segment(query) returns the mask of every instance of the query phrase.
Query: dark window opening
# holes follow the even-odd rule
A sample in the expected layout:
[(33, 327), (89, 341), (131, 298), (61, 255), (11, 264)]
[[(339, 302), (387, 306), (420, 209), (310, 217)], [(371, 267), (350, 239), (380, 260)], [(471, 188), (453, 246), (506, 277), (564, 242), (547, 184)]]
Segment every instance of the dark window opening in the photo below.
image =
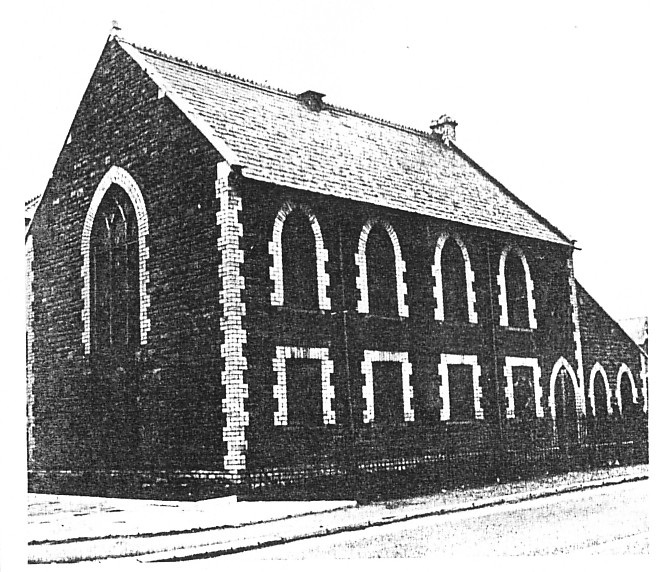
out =
[(595, 416), (599, 418), (606, 418), (608, 414), (607, 403), (607, 397), (605, 385), (601, 374), (597, 373), (594, 379), (593, 385), (595, 405)]
[(507, 257), (505, 267), (505, 274), (506, 292), (508, 312), (508, 325), (512, 327), (525, 328), (530, 328), (528, 309), (527, 284), (525, 270), (521, 258), (513, 252), (510, 252)]
[(475, 419), (473, 379), (473, 368), (468, 365), (448, 365), (449, 390), (450, 406), (450, 420), (455, 421), (469, 421)]
[(366, 252), (367, 276), (370, 313), (389, 317), (398, 316), (398, 305), (394, 249), (390, 238), (386, 230), (380, 225), (375, 225), (371, 230), (367, 241)]
[(106, 466), (121, 467), (130, 465), (138, 453), (139, 431), (138, 397), (139, 393), (136, 352), (140, 344), (140, 323), (138, 228), (134, 208), (129, 197), (120, 187), (113, 184), (102, 199), (95, 217), (90, 238), (91, 320), (92, 365), (96, 383), (89, 404), (91, 415), (99, 421), (95, 432), (97, 453)]
[(310, 222), (305, 214), (295, 209), (287, 217), (284, 224), (282, 234), (283, 282), (285, 304), (292, 307), (307, 309), (318, 309), (318, 294), (316, 248), (314, 234)]
[(455, 240), (450, 238), (444, 244), (441, 255), (442, 281), (444, 309), (444, 318), (448, 321), (468, 322), (469, 318), (467, 294), (467, 287), (464, 258), (460, 247)]
[(402, 367), (400, 363), (396, 362), (375, 362), (372, 364), (373, 370), (374, 400), (374, 419), (376, 423), (390, 425), (403, 423), (404, 419), (403, 385), (402, 376)]
[(621, 378), (620, 387), (620, 391), (622, 407), (622, 417), (631, 417), (635, 415), (636, 411), (636, 407), (633, 400), (632, 386), (630, 380), (626, 374), (623, 374)]
[(139, 280), (138, 235), (136, 218), (132, 202), (124, 191), (115, 185), (107, 191), (98, 209), (93, 225), (91, 237), (92, 346), (96, 354), (121, 360), (123, 356), (131, 356), (139, 345)]
[(314, 359), (287, 359), (286, 365), (287, 403), (288, 425), (304, 427), (318, 427), (324, 424), (323, 418), (321, 361)]
[(522, 366), (512, 367), (512, 376), (515, 417), (519, 419), (529, 419), (535, 417), (535, 399), (533, 373), (533, 368)]
[(557, 376), (554, 391), (554, 398), (556, 410), (556, 434), (559, 446), (567, 447), (578, 441), (578, 424), (574, 383), (566, 369), (562, 368)]

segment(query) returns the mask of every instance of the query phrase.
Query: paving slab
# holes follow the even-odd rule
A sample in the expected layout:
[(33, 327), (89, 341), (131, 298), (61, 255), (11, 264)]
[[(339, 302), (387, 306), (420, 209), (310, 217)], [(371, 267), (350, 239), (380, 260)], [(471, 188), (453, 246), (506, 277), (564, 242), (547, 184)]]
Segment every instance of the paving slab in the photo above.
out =
[(193, 502), (173, 502), (56, 495), (30, 495), (28, 531), (31, 539), (28, 552), (30, 562), (68, 562), (124, 558), (152, 561), (187, 559), (209, 554), (220, 555), (305, 538), (364, 528), (407, 519), (509, 502), (514, 502), (591, 487), (648, 478), (648, 465), (575, 472), (534, 479), (467, 489), (446, 490), (430, 495), (359, 505), (353, 501), (239, 501), (234, 497)]

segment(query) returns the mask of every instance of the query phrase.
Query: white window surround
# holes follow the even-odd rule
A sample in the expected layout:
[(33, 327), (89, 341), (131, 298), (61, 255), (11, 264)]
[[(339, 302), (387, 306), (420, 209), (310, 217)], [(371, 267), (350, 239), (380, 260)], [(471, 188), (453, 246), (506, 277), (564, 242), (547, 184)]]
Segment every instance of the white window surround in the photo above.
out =
[(395, 257), (395, 269), (398, 307), (398, 315), (401, 317), (409, 317), (409, 309), (405, 302), (407, 291), (407, 287), (403, 277), (406, 270), (406, 265), (403, 259), (398, 237), (391, 224), (384, 220), (375, 217), (369, 219), (362, 228), (359, 239), (358, 246), (358, 251), (355, 255), (355, 262), (359, 269), (359, 274), (356, 278), (356, 286), (360, 294), (357, 304), (357, 311), (360, 313), (369, 313), (369, 296), (367, 272), (366, 247), (368, 238), (372, 229), (376, 224), (380, 224), (386, 231), (392, 243)]
[(616, 380), (616, 384), (615, 393), (616, 399), (620, 413), (624, 412), (623, 411), (623, 406), (621, 394), (621, 382), (622, 376), (625, 372), (627, 374), (630, 381), (632, 394), (633, 403), (636, 404), (638, 403), (638, 394), (637, 389), (633, 375), (629, 367), (624, 363), (622, 363), (619, 368)]
[(469, 323), (478, 323), (478, 318), (474, 307), (476, 299), (474, 288), (475, 276), (471, 266), (469, 254), (465, 244), (459, 235), (455, 233), (443, 232), (438, 238), (432, 270), (435, 279), (434, 294), (436, 300), (435, 319), (443, 321), (445, 316), (442, 269), (442, 252), (444, 245), (450, 237), (459, 245), (464, 260)]
[(288, 426), (287, 370), (286, 365), (288, 359), (297, 359), (320, 360), (321, 364), (322, 406), (324, 425), (336, 424), (336, 416), (333, 407), (333, 402), (335, 395), (335, 390), (331, 382), (331, 376), (333, 372), (333, 361), (329, 359), (329, 348), (276, 346), (276, 357), (272, 360), (273, 368), (277, 376), (277, 382), (273, 389), (273, 396), (278, 402), (278, 410), (274, 414), (274, 426)]
[(397, 362), (401, 363), (404, 418), (405, 421), (411, 422), (415, 419), (411, 401), (414, 396), (414, 391), (410, 381), (410, 377), (412, 373), (412, 365), (409, 361), (408, 352), (394, 352), (371, 350), (364, 350), (364, 358), (361, 364), (361, 371), (365, 377), (365, 383), (362, 390), (362, 394), (365, 399), (366, 406), (363, 415), (363, 423), (372, 423), (375, 419), (374, 399), (373, 362)]
[(579, 418), (585, 416), (584, 397), (584, 392), (582, 387), (578, 385), (577, 377), (572, 367), (566, 359), (561, 356), (553, 366), (550, 378), (549, 407), (552, 419), (556, 420), (555, 387), (556, 380), (560, 371), (564, 368), (568, 374), (572, 382), (574, 388), (576, 412)]
[(499, 269), (499, 273), (497, 277), (497, 282), (500, 288), (499, 299), (501, 310), (499, 321), (500, 326), (509, 326), (509, 318), (505, 270), (505, 265), (508, 254), (513, 251), (519, 256), (523, 266), (525, 274), (526, 289), (528, 306), (529, 327), (532, 329), (537, 329), (537, 322), (535, 316), (536, 303), (533, 296), (534, 286), (530, 273), (530, 269), (526, 257), (523, 252), (518, 246), (509, 244), (505, 246), (500, 256)]
[(117, 166), (112, 166), (103, 177), (95, 191), (88, 209), (82, 230), (81, 249), (83, 261), (81, 272), (83, 280), (82, 296), (83, 302), (82, 316), (83, 326), (83, 333), (82, 337), (85, 353), (89, 355), (91, 348), (91, 342), (90, 247), (91, 233), (96, 214), (101, 202), (109, 188), (114, 184), (122, 188), (131, 200), (136, 213), (138, 235), (140, 322), (140, 345), (146, 344), (148, 333), (150, 329), (150, 321), (148, 317), (148, 309), (150, 305), (150, 296), (147, 291), (147, 286), (149, 282), (149, 272), (147, 268), (147, 263), (149, 256), (149, 249), (146, 245), (146, 237), (149, 233), (148, 218), (143, 196), (137, 184), (131, 175), (125, 170)]
[(290, 201), (286, 201), (279, 210), (273, 225), (272, 241), (268, 243), (269, 252), (273, 257), (273, 264), (269, 270), (270, 277), (274, 284), (274, 289), (271, 295), (271, 304), (275, 306), (282, 306), (284, 302), (284, 276), (282, 242), (282, 234), (286, 218), (293, 210), (298, 209), (308, 218), (314, 235), (316, 255), (318, 298), (319, 308), (325, 310), (331, 310), (331, 301), (327, 294), (327, 288), (330, 282), (326, 269), (326, 264), (328, 260), (328, 251), (325, 247), (321, 230), (318, 220), (310, 208), (304, 204), (300, 204)]
[(481, 402), (482, 398), (482, 388), (480, 383), (481, 369), (476, 355), (469, 355), (447, 354), (442, 353), (438, 367), (438, 373), (442, 379), (439, 388), (439, 394), (441, 398), (442, 404), (440, 411), (440, 420), (449, 422), (451, 410), (450, 405), (449, 382), (448, 365), (467, 365), (472, 367), (473, 388), (474, 398), (474, 407), (475, 419), (484, 420), (484, 413)]
[(640, 377), (642, 381), (643, 407), (643, 412), (647, 413), (648, 409), (648, 380), (647, 359), (644, 354), (641, 354), (641, 366)]
[(533, 372), (534, 401), (536, 418), (544, 418), (544, 410), (541, 404), (542, 394), (542, 388), (540, 384), (541, 369), (540, 369), (537, 358), (509, 356), (505, 358), (505, 365), (503, 369), (506, 380), (505, 393), (507, 399), (506, 418), (510, 419), (515, 417), (514, 397), (513, 372), (513, 367), (524, 367), (531, 368)]
[(612, 415), (611, 392), (608, 378), (605, 370), (599, 362), (596, 362), (591, 371), (589, 379), (589, 388), (588, 395), (591, 406), (591, 411), (593, 416), (597, 416), (597, 407), (594, 389), (594, 383), (597, 373), (602, 374), (601, 375), (605, 389), (606, 399), (606, 403), (598, 405), (605, 407), (609, 415)]

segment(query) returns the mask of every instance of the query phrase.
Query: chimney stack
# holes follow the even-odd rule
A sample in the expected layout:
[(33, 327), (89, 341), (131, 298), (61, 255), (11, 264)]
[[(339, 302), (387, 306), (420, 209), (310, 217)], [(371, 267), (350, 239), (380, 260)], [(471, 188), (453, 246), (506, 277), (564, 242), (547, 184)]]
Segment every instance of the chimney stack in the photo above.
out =
[(326, 95), (315, 91), (309, 90), (298, 95), (297, 98), (302, 102), (310, 109), (314, 111), (320, 111), (324, 108), (324, 103), (322, 98)]
[(454, 119), (444, 114), (436, 120), (432, 121), (430, 126), (431, 130), (431, 136), (440, 139), (448, 146), (451, 142), (455, 142), (456, 138), (456, 127), (458, 124)]

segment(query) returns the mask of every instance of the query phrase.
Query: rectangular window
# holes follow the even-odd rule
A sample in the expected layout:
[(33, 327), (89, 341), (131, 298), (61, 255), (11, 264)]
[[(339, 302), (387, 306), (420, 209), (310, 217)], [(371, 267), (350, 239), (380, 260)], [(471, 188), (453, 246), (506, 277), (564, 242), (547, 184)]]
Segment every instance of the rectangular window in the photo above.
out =
[(512, 368), (512, 375), (514, 406), (515, 417), (519, 419), (527, 419), (535, 417), (535, 394), (533, 386), (533, 368), (524, 366), (516, 366)]
[(323, 426), (321, 360), (315, 359), (286, 359), (286, 373), (288, 420), (288, 424), (293, 426), (314, 427)]
[(382, 361), (372, 363), (373, 373), (374, 399), (374, 421), (383, 424), (398, 424), (403, 423), (404, 419), (403, 385), (402, 378), (402, 366), (400, 362)]
[(450, 364), (448, 367), (449, 391), (450, 409), (450, 419), (453, 421), (469, 421), (475, 419), (474, 395), (473, 382), (473, 368), (469, 365), (454, 365)]

